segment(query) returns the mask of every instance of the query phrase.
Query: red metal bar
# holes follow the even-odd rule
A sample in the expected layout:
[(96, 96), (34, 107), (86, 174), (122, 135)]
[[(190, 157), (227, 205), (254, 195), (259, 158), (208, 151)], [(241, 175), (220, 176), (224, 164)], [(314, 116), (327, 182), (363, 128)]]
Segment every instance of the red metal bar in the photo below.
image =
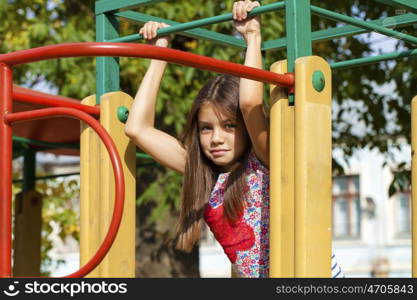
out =
[(115, 183), (115, 202), (114, 209), (110, 225), (107, 233), (101, 245), (94, 256), (83, 266), (77, 271), (64, 277), (71, 278), (76, 278), (85, 276), (90, 272), (100, 263), (107, 253), (111, 246), (116, 236), (121, 220), (123, 212), (125, 192), (125, 187), (123, 171), (121, 161), (115, 145), (110, 136), (102, 126), (91, 116), (84, 112), (82, 112), (72, 108), (60, 107), (58, 108), (48, 108), (9, 114), (5, 115), (4, 120), (9, 123), (23, 121), (30, 119), (39, 119), (51, 117), (68, 116), (82, 120), (95, 130), (102, 140), (109, 154), (114, 173)]
[(12, 129), (10, 125), (6, 123), (5, 118), (6, 114), (12, 111), (12, 71), (10, 67), (4, 64), (0, 63), (0, 278), (7, 277), (11, 277), (11, 262), (12, 234), (11, 230), (12, 220), (12, 210), (11, 206), (12, 200)]
[(59, 107), (65, 107), (74, 108), (83, 111), (92, 115), (99, 116), (100, 110), (98, 106), (90, 106), (81, 104), (80, 101), (71, 98), (55, 95), (45, 93), (36, 91), (18, 86), (13, 84), (13, 100), (21, 102), (32, 103), (48, 106)]
[(291, 74), (279, 74), (260, 69), (249, 67), (243, 65), (186, 52), (167, 48), (143, 44), (117, 43), (104, 42), (106, 43), (91, 42), (87, 43), (71, 43), (47, 46), (14, 52), (0, 55), (0, 61), (10, 65), (15, 65), (55, 58), (89, 56), (113, 56), (150, 58), (164, 60), (169, 62), (197, 68), (215, 72), (228, 74), (272, 84), (289, 87), (294, 86), (294, 76)]

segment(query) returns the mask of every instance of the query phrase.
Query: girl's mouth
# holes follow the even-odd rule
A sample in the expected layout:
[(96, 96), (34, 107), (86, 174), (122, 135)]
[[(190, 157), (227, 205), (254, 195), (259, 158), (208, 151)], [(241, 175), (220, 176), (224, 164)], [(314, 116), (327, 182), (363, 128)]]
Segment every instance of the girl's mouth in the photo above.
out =
[(222, 156), (222, 155), (228, 151), (229, 150), (220, 149), (218, 150), (212, 150), (211, 152), (214, 157)]

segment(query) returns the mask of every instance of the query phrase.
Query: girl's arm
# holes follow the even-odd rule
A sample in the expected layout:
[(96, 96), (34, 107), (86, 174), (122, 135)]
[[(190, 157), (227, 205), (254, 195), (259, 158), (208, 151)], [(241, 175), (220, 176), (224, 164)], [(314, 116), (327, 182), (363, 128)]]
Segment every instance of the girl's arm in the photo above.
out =
[[(240, 78), (240, 88), (239, 92), (240, 96), (239, 103), (242, 114), (244, 118), (247, 129), (252, 142), (255, 154), (264, 165), (269, 166), (269, 134), (266, 113), (263, 104), (263, 82)], [(233, 16), (236, 30), (243, 35), (247, 45), (247, 49), (245, 59), (245, 65), (256, 68), (262, 69), (261, 42), (260, 22), (258, 17), (248, 19), (246, 14), (254, 8), (261, 5), (256, 1), (245, 0), (234, 3), (233, 10)]]
[[(185, 150), (176, 138), (154, 127), (155, 119), (155, 108), (157, 96), (163, 74), (167, 64), (165, 61), (155, 60), (151, 60), (149, 67), (141, 83), (129, 113), (129, 116), (125, 126), (125, 134), (140, 148), (151, 156), (162, 165), (174, 170), (180, 173), (184, 173), (185, 168), (186, 154)], [(164, 37), (155, 39), (157, 29), (169, 26), (165, 24), (154, 22), (148, 22), (138, 31), (148, 40), (152, 40), (151, 43), (157, 46), (167, 47), (169, 43), (168, 38)]]

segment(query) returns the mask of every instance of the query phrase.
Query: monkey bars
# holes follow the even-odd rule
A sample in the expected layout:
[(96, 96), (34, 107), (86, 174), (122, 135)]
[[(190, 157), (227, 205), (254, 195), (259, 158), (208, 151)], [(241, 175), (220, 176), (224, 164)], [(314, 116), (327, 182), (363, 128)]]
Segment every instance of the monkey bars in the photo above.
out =
[[(417, 45), (417, 37), (393, 29), (412, 24), (417, 22), (417, 4), (407, 0), (374, 0), (388, 6), (405, 10), (405, 14), (390, 16), (389, 24), (385, 23), (386, 17), (375, 20), (364, 20), (333, 12), (310, 4), (311, 0), (285, 0), (263, 5), (252, 10), (249, 16), (272, 12), (285, 9), (286, 37), (262, 42), (262, 50), (271, 50), (283, 48), (287, 48), (288, 72), (294, 72), (294, 60), (300, 57), (312, 55), (312, 42), (339, 38), (373, 31), (406, 41), (413, 45)], [(175, 33), (198, 39), (208, 40), (215, 43), (245, 49), (246, 45), (244, 41), (232, 35), (218, 33), (200, 27), (232, 20), (231, 13), (181, 23), (137, 12), (133, 10), (146, 5), (156, 4), (162, 2), (170, 2), (166, 0), (122, 0), (118, 1), (106, 0), (100, 0), (95, 3), (97, 42), (131, 42), (143, 39), (139, 33), (126, 36), (119, 36), (118, 25), (121, 19), (136, 22), (142, 24), (148, 21), (164, 22), (172, 26), (158, 30), (158, 36)], [(109, 57), (98, 57), (97, 62), (97, 104), (103, 93), (119, 90), (119, 77), (113, 74), (119, 74), (119, 65), (117, 60)], [(409, 49), (408, 51), (396, 52), (332, 63), (331, 67), (335, 69), (349, 68), (382, 61), (402, 58), (415, 55), (415, 49)], [(350, 24), (322, 30), (311, 33), (311, 18), (312, 14)], [(294, 97), (290, 96), (290, 102), (294, 103)]]

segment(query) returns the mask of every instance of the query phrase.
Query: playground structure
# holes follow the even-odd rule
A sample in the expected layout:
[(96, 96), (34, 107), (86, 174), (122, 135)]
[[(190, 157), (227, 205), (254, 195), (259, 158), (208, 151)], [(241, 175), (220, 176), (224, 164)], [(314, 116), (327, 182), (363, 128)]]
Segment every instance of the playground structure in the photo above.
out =
[[(375, 30), (388, 36), (398, 37), (413, 44), (417, 44), (417, 38), (382, 26), (382, 20), (363, 21), (339, 14), (311, 5), (309, 0), (287, 0), (262, 6), (253, 10), (252, 15), (285, 9), (287, 38), (264, 42), (263, 51), (287, 47), (287, 59), (273, 64), (270, 72), (177, 50), (126, 43), (142, 38), (139, 34), (119, 38), (117, 26), (120, 18), (143, 23), (150, 20), (162, 21), (172, 26), (158, 30), (158, 35), (181, 34), (244, 49), (245, 45), (241, 39), (197, 28), (202, 26), (232, 20), (231, 13), (181, 24), (127, 10), (164, 0), (100, 0), (95, 3), (97, 42), (53, 45), (0, 55), (0, 144), (0, 183), (2, 188), (0, 192), (0, 277), (24, 276), (25, 267), (12, 273), (12, 206), (11, 175), (13, 144), (12, 131), (32, 145), (54, 146), (68, 149), (61, 153), (78, 154), (74, 136), (80, 127), (81, 188), (81, 269), (66, 277), (134, 277), (135, 263), (135, 172), (135, 148), (123, 134), (123, 120), (132, 100), (129, 96), (119, 91), (119, 73), (118, 56), (162, 59), (169, 62), (220, 73), (226, 73), (271, 84), (270, 163), (271, 186), (270, 191), (270, 277), (330, 277), (331, 231), (331, 69), (344, 68), (415, 55), (417, 50), (413, 50), (329, 64), (323, 59), (312, 55), (312, 42), (367, 32)], [(12, 66), (48, 59), (97, 55), (97, 93), (80, 101), (32, 91), (13, 86)], [(57, 140), (56, 135), (35, 134), (29, 129), (38, 121), (42, 128), (54, 128), (42, 122), (51, 122), (50, 117), (61, 117), (54, 120), (72, 134), (65, 140)], [(34, 154), (30, 151), (25, 154), (26, 174), (22, 198), (24, 204), (37, 195), (33, 193), (34, 171)], [(405, 15), (393, 17), (400, 24), (417, 23), (417, 4), (401, 0), (374, 0), (391, 6), (404, 8), (412, 12)], [(412, 275), (417, 278), (417, 197), (413, 191), (412, 202)], [(417, 96), (412, 100), (412, 185), (417, 184), (417, 168), (414, 152), (417, 141)], [(311, 13), (351, 25), (311, 32)], [(37, 244), (29, 239), (15, 238), (14, 253), (15, 266), (23, 257), (32, 258), (30, 252)], [(32, 225), (23, 220), (20, 229), (16, 228), (17, 233), (25, 234)], [(87, 123), (78, 127), (68, 121), (63, 116), (77, 119)], [(30, 215), (40, 211), (27, 211), (23, 216), (30, 220)], [(14, 105), (17, 100), (25, 105)], [(18, 123), (31, 119), (36, 121)]]

